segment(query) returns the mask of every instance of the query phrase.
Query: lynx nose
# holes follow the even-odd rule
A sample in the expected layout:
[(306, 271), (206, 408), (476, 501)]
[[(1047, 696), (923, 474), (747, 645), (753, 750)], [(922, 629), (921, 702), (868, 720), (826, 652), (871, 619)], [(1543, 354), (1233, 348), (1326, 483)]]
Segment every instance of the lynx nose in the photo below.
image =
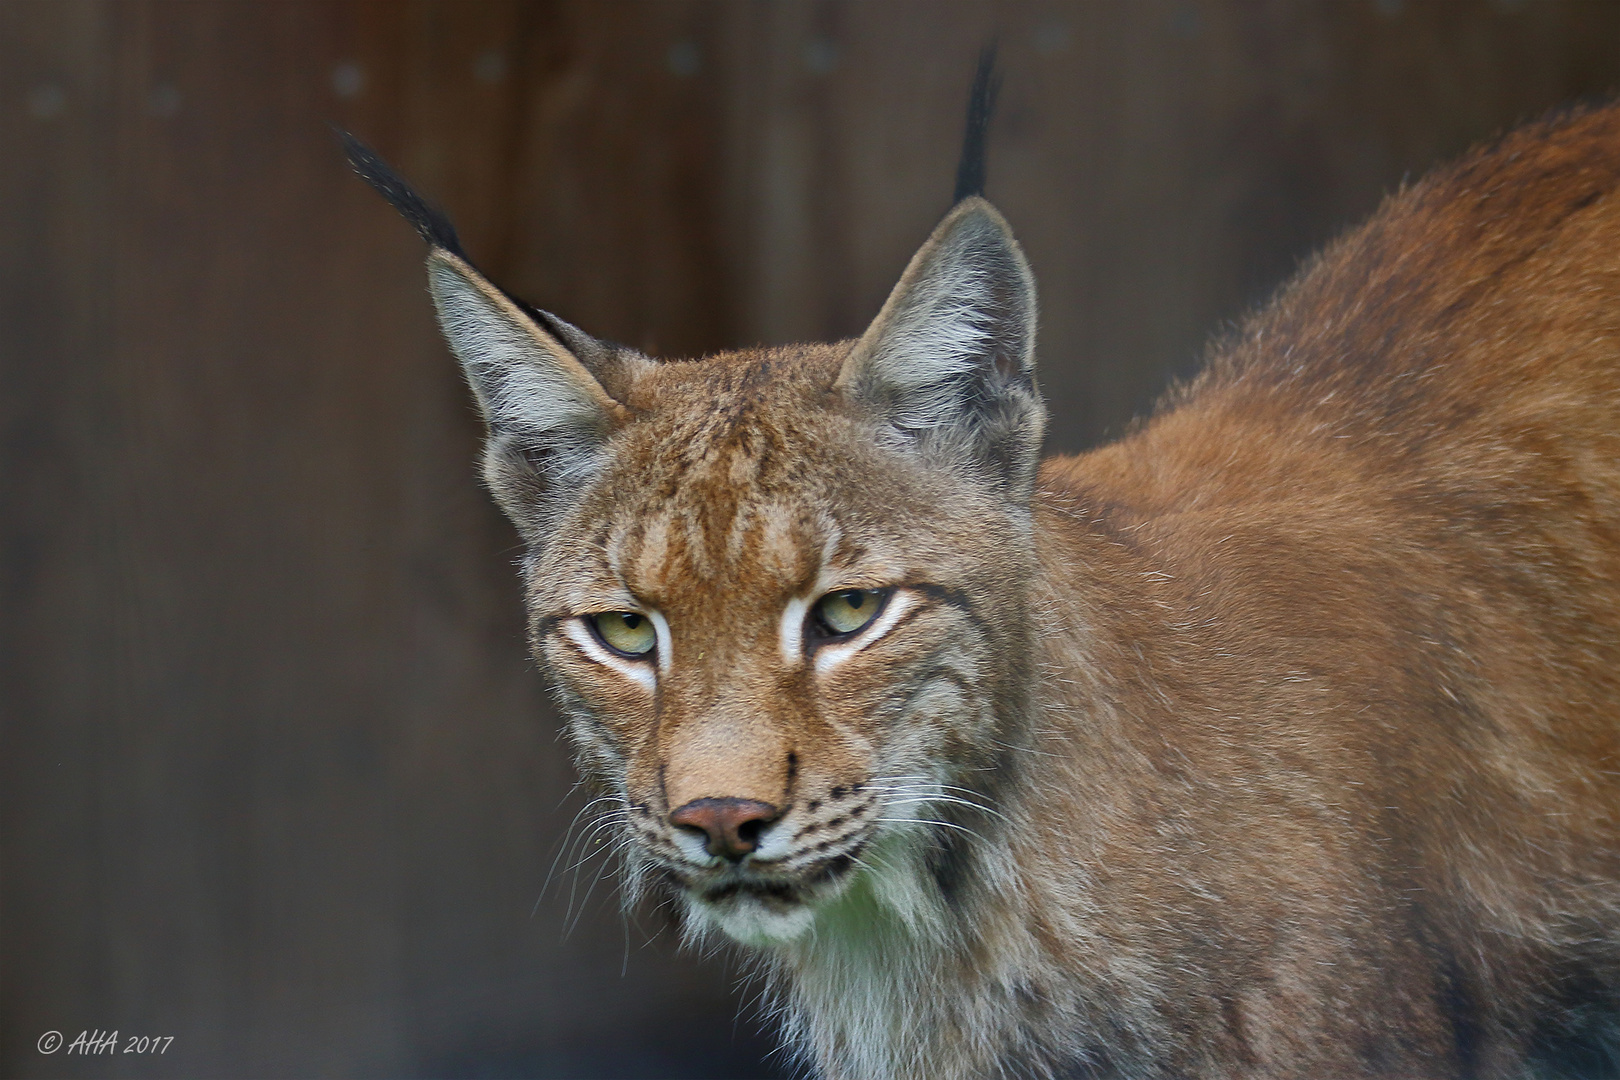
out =
[(706, 837), (706, 850), (713, 855), (737, 861), (755, 850), (764, 827), (779, 816), (779, 811), (773, 805), (755, 800), (736, 798), (700, 798), (687, 803), (670, 814), (670, 822), (676, 826), (702, 832)]

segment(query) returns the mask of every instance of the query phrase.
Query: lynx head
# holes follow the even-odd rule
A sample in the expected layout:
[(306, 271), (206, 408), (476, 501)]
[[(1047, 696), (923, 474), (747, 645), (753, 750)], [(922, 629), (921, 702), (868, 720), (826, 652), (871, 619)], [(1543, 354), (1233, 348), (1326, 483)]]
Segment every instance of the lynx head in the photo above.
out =
[[(660, 361), (602, 341), (510, 299), (466, 262), (446, 224), (417, 200), (406, 208), (433, 244), (427, 267), (441, 325), (488, 422), (484, 479), (527, 543), (522, 572), (535, 653), (554, 682), (582, 767), (620, 809), (633, 887), (662, 882), (684, 898), (694, 926), (718, 925), (736, 939), (761, 944), (797, 938), (857, 885), (910, 920), (922, 917), (965, 849), (987, 833), (1031, 678), (1026, 582), (1031, 569), (1029, 508), (1044, 417), (1033, 374), (1035, 298), (1029, 267), (1002, 217), (981, 197), (959, 201), (913, 259), (875, 321), (858, 340)], [(416, 198), (377, 183), (397, 204)]]

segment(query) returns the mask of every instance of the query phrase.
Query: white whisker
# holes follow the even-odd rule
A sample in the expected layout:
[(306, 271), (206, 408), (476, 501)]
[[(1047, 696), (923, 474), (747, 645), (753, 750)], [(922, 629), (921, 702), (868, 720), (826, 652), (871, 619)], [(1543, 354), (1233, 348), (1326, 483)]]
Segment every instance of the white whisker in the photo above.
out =
[(878, 818), (877, 821), (898, 824), (914, 824), (936, 826), (958, 830), (982, 841), (984, 837), (975, 831), (959, 824), (951, 822), (933, 819), (911, 818)]

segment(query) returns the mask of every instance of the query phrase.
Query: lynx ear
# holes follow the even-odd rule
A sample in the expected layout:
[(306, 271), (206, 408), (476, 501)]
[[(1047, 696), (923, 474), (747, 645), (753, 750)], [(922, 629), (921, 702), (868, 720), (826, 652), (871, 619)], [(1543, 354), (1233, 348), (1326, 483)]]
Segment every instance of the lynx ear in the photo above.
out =
[(599, 368), (612, 350), (575, 328), (548, 316), (532, 317), (457, 255), (437, 247), (427, 258), (430, 287), (441, 328), (465, 372), (489, 428), (483, 463), (484, 478), (495, 498), (530, 544), (544, 538), (568, 493), (599, 470), (606, 439), (629, 414), (611, 398), (586, 363)]
[(969, 197), (957, 204), (911, 261), (877, 318), (852, 348), (835, 385), (878, 414), (892, 435), (930, 459), (987, 474), (1012, 487), (1015, 497), (1026, 497), (1032, 485), (1044, 424), (1044, 409), (1034, 380), (1035, 290), (1029, 266), (1002, 216), (983, 198)]

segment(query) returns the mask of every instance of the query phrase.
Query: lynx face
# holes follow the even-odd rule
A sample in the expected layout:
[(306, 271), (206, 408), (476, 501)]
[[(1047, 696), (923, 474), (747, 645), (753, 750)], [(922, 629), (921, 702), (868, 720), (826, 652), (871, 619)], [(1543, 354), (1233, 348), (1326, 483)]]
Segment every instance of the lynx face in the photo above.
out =
[(565, 324), (520, 310), (454, 255), (436, 250), (429, 268), (442, 323), (473, 384), (491, 426), (485, 477), (531, 545), (525, 573), (534, 649), (555, 681), (583, 766), (621, 805), (635, 879), (661, 881), (680, 892), (695, 920), (755, 944), (795, 938), (861, 874), (903, 915), (918, 918), (910, 883), (918, 860), (939, 859), (986, 813), (998, 761), (1028, 685), (1029, 499), (1043, 416), (1032, 378), (1033, 294), (1026, 264), (998, 214), (980, 199), (962, 203), (919, 253), (871, 330), (858, 341), (663, 363), (593, 341)]
[(836, 374), (830, 351), (801, 356), (803, 400), (795, 410), (760, 408), (749, 377), (768, 361), (738, 356), (674, 367), (659, 385), (666, 411), (625, 432), (610, 464), (532, 569), (528, 583), (536, 647), (564, 692), (576, 744), (594, 772), (626, 801), (628, 827), (649, 867), (690, 894), (694, 909), (743, 939), (794, 935), (808, 926), (810, 905), (840, 892), (874, 840), (928, 813), (944, 792), (968, 786), (994, 740), (998, 626), (1018, 613), (993, 609), (1022, 568), (1002, 553), (1029, 549), (1022, 520), (984, 492), (953, 498), (946, 478), (876, 445), (879, 433), (815, 386)]

